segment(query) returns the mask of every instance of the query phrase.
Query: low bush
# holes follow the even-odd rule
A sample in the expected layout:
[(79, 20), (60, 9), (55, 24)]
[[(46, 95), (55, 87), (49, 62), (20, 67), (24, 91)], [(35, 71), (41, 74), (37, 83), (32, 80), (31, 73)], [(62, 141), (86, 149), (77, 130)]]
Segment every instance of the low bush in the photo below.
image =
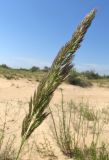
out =
[(30, 70), (31, 72), (35, 72), (40, 70), (40, 68), (35, 66), (33, 66)]
[(86, 77), (82, 75), (77, 72), (72, 71), (68, 77), (66, 81), (67, 81), (67, 83), (78, 86), (85, 88), (83, 87), (91, 87), (92, 85), (91, 81), (89, 81)]
[(83, 75), (89, 79), (99, 79), (103, 77), (101, 76), (97, 73), (95, 71), (91, 70), (92, 71), (88, 71), (82, 72)]
[(11, 68), (6, 65), (6, 64), (2, 64), (1, 66), (0, 64), (0, 67), (7, 69), (9, 69)]

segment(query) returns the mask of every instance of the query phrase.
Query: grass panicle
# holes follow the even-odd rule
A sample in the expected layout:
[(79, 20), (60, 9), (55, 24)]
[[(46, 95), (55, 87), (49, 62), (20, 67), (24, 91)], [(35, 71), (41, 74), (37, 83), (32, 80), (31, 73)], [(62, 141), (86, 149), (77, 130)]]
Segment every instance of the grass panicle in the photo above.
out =
[(35, 91), (34, 95), (29, 104), (29, 112), (26, 116), (23, 122), (22, 129), (22, 135), (21, 133), (22, 140), (19, 152), (17, 157), (16, 160), (18, 159), (21, 149), (25, 141), (29, 138), (32, 133), (46, 118), (49, 114), (50, 113), (46, 110), (52, 97), (54, 92), (58, 86), (62, 83), (64, 79), (68, 76), (69, 72), (72, 67), (72, 60), (76, 51), (80, 46), (80, 45), (83, 40), (84, 36), (91, 24), (91, 23), (95, 16), (96, 10), (94, 9), (88, 14), (77, 28), (72, 37), (71, 40), (66, 43), (64, 47), (62, 47), (55, 59), (48, 74), (47, 75), (40, 83), (38, 87), (37, 94)]

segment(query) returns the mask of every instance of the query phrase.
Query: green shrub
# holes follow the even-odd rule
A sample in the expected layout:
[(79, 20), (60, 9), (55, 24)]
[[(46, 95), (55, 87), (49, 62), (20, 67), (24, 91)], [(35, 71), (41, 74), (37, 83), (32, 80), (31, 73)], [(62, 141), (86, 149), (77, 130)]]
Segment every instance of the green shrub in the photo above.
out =
[(9, 69), (11, 67), (9, 67), (5, 64), (1, 64), (3, 65), (0, 65), (2, 68)]
[(92, 85), (92, 83), (84, 76), (80, 75), (79, 76), (77, 72), (71, 72), (67, 79), (67, 83), (78, 86), (83, 87), (91, 87)]
[(82, 72), (83, 75), (89, 79), (100, 79), (101, 77), (99, 74), (92, 70), (93, 71), (88, 71)]
[(35, 72), (40, 70), (40, 68), (35, 66), (33, 66), (30, 70), (30, 71)]
[(46, 66), (42, 69), (44, 72), (48, 72), (50, 69), (51, 68)]

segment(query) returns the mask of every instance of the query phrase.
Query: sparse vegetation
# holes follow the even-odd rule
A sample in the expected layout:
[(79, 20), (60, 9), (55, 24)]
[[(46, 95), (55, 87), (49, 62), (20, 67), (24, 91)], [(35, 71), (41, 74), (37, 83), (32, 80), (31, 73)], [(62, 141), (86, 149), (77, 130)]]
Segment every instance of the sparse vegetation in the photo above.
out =
[[(0, 155), (0, 160), (15, 160), (16, 156), (16, 153), (14, 147), (13, 149), (14, 137), (13, 140), (11, 136), (10, 140), (9, 138), (3, 150), (1, 150)], [(3, 143), (2, 145), (4, 145)]]
[(46, 73), (41, 70), (37, 70), (36, 72), (36, 68), (34, 72), (33, 70), (35, 69), (33, 68), (32, 72), (30, 68), (30, 70), (26, 69), (21, 69), (23, 68), (18, 69), (6, 68), (0, 67), (0, 77), (3, 77), (9, 80), (12, 79), (17, 79), (24, 78), (30, 80), (32, 80), (41, 81), (43, 76), (46, 75), (44, 74)]
[(6, 137), (5, 133), (6, 135), (7, 121), (7, 115), (8, 111), (6, 107), (6, 109), (4, 119), (4, 121), (2, 125), (0, 125), (1, 129), (0, 127), (0, 160), (15, 160), (16, 154), (15, 150), (13, 146), (15, 138), (14, 134), (13, 136), (12, 134), (4, 144), (4, 142)]
[[(76, 104), (71, 101), (70, 103), (65, 103), (63, 99), (63, 93), (62, 96), (62, 100), (61, 105), (56, 105), (57, 110), (58, 111), (53, 114), (53, 113), (50, 107), (50, 109), (52, 121), (52, 123), (50, 127), (53, 137), (54, 138), (57, 145), (60, 149), (62, 153), (66, 156), (70, 158), (74, 158), (76, 160), (109, 160), (109, 156), (108, 147), (104, 142), (100, 143), (102, 133), (104, 125), (105, 124), (106, 124), (108, 120), (109, 123), (109, 119), (106, 121), (104, 121), (104, 116), (106, 120), (106, 116), (107, 115), (103, 116), (104, 112), (99, 111), (95, 111), (92, 109), (86, 104), (82, 103), (78, 104)], [(87, 141), (90, 137), (90, 140), (87, 144)]]
[[(93, 84), (97, 84), (97, 86), (102, 87), (109, 88), (109, 77), (104, 75), (104, 76), (99, 75), (99, 74), (92, 71), (80, 72), (79, 72), (74, 69), (72, 70), (71, 71), (69, 75), (65, 81), (65, 82), (70, 84), (73, 85), (79, 86), (84, 88), (93, 86)], [(14, 69), (9, 67), (2, 67), (2, 64), (0, 67), (0, 77), (3, 77), (9, 80), (15, 79), (15, 80), (23, 78), (25, 78), (29, 80), (34, 80), (40, 82), (43, 78), (43, 77), (47, 75), (50, 69), (49, 68), (45, 70), (46, 69), (41, 69), (38, 67), (33, 66), (32, 68), (28, 69), (22, 68), (18, 69)]]
[(37, 151), (41, 158), (49, 158), (51, 160), (57, 160), (58, 159), (56, 155), (54, 153), (53, 147), (51, 145), (48, 139), (46, 138), (44, 138), (44, 142), (43, 143), (37, 144), (37, 142), (33, 142), (35, 143), (35, 150)]
[[(97, 86), (102, 87), (109, 88), (109, 78), (107, 74), (107, 76), (105, 75), (102, 76), (97, 73), (96, 73), (93, 71), (79, 72), (74, 69), (72, 69), (68, 77), (65, 81), (66, 82), (72, 85), (74, 85), (79, 86), (84, 88), (93, 86), (93, 84), (97, 84)], [(47, 75), (50, 69), (48, 66), (48, 69), (41, 69), (38, 67), (33, 66), (32, 68), (28, 69), (22, 68), (18, 69), (14, 69), (9, 67), (2, 67), (2, 64), (0, 67), (0, 77), (3, 77), (9, 80), (14, 79), (18, 79), (25, 78), (29, 80), (35, 80), (40, 82), (43, 78), (43, 77)]]
[(74, 151), (75, 158), (73, 159), (78, 160), (109, 160), (109, 153), (107, 149), (107, 145), (106, 147), (105, 144), (101, 144), (101, 145), (98, 149), (94, 143), (93, 142), (90, 147), (86, 147), (85, 145), (85, 148), (83, 150), (76, 148)]

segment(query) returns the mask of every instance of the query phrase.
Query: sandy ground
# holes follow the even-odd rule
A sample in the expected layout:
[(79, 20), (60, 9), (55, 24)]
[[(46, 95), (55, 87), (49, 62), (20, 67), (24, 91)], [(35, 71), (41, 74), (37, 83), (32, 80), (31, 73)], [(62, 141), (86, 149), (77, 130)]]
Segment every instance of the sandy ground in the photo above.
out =
[[(0, 79), (0, 117), (1, 121), (0, 123), (2, 128), (2, 124), (6, 121), (6, 127), (5, 136), (9, 138), (15, 136), (15, 146), (19, 146), (20, 138), (21, 126), (23, 118), (28, 110), (28, 103), (35, 89), (37, 90), (38, 82), (29, 81), (24, 79), (18, 80), (8, 80), (1, 78)], [(59, 104), (61, 100), (61, 95), (60, 88), (64, 89), (63, 90), (64, 100), (67, 101), (73, 100), (74, 102), (78, 103), (83, 101), (88, 103), (93, 107), (96, 109), (100, 109), (109, 106), (109, 88), (100, 88), (96, 86), (89, 88), (83, 88), (70, 85), (64, 83), (55, 91), (54, 96), (50, 104), (50, 105), (55, 107), (54, 104)], [(49, 121), (49, 118), (40, 126), (32, 137), (34, 137), (34, 141), (38, 141), (40, 142), (43, 136), (43, 135), (48, 136), (49, 134), (49, 129), (48, 125)], [(40, 158), (37, 154), (33, 153), (29, 157), (28, 159), (26, 155), (24, 158), (26, 160), (38, 160), (42, 159)], [(58, 153), (59, 155), (58, 159), (64, 159), (64, 157), (62, 157), (61, 153)], [(107, 134), (106, 133), (105, 138), (107, 138)], [(56, 149), (56, 152), (58, 152), (58, 149)], [(47, 159), (45, 158), (41, 158), (43, 159)], [(32, 141), (32, 139), (29, 140)], [(54, 147), (55, 149), (55, 144)]]

